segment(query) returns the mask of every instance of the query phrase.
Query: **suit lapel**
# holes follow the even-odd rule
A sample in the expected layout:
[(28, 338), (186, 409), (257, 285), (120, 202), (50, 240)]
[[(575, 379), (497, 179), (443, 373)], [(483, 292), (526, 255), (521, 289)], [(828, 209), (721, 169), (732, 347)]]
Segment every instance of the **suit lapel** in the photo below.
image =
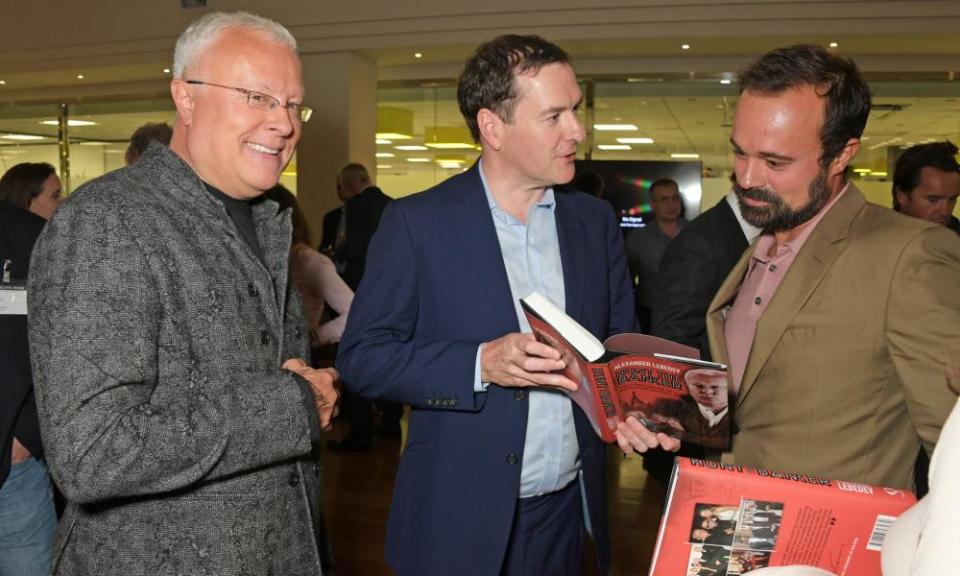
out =
[(484, 191), (479, 171), (479, 164), (475, 164), (471, 169), (462, 175), (466, 183), (457, 188), (459, 216), (449, 219), (462, 231), (458, 236), (466, 240), (460, 247), (463, 253), (462, 257), (473, 263), (480, 272), (480, 290), (485, 300), (504, 325), (508, 325), (507, 332), (520, 331), (505, 265), (491, 210)]
[(717, 362), (728, 363), (729, 359), (724, 336), (725, 316), (727, 307), (732, 305), (739, 291), (740, 286), (745, 276), (752, 254), (752, 250), (747, 250), (743, 255), (724, 281), (708, 308), (707, 321), (708, 337), (713, 357)]
[(749, 392), (767, 361), (787, 328), (821, 282), (842, 250), (841, 241), (848, 235), (851, 222), (865, 203), (862, 193), (851, 184), (849, 188), (811, 234), (791, 265), (770, 303), (758, 322), (753, 343), (736, 403), (740, 404)]
[(561, 191), (559, 187), (554, 187), (554, 195), (556, 203), (555, 217), (564, 283), (565, 307), (567, 314), (576, 319), (581, 318), (585, 278), (583, 272), (585, 268), (585, 260), (586, 240), (582, 222), (567, 204), (567, 193)]

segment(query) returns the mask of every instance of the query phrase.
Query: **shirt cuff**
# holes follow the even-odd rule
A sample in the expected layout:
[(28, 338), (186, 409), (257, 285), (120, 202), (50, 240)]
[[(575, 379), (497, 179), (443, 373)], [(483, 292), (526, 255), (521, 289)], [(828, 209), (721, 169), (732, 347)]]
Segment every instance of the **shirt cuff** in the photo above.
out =
[(321, 440), (322, 429), (321, 429), (316, 407), (315, 395), (308, 381), (300, 375), (289, 370), (288, 372), (300, 388), (305, 408), (307, 413), (308, 425), (310, 429), (311, 444), (318, 444)]
[(475, 361), (474, 382), (474, 391), (478, 393), (486, 391), (490, 383), (484, 382), (481, 381), (481, 356), (483, 345), (482, 343), (478, 348)]

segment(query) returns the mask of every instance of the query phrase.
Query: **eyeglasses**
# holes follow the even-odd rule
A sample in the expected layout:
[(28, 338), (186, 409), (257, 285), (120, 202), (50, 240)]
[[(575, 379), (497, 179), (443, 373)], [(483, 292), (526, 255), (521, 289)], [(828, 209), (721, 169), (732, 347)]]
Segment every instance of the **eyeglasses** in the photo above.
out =
[(289, 102), (285, 105), (281, 104), (280, 100), (273, 96), (259, 92), (237, 87), (196, 80), (186, 80), (186, 84), (213, 86), (232, 90), (240, 93), (246, 95), (246, 104), (252, 108), (265, 111), (271, 111), (281, 106), (287, 109), (292, 118), (296, 119), (304, 123), (308, 122), (313, 112), (312, 108), (299, 103)]

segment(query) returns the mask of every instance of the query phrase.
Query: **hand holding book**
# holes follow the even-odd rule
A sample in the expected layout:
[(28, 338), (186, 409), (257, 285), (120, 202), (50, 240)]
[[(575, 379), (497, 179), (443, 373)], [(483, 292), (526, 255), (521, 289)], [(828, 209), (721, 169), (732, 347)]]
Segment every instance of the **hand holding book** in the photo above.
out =
[(559, 350), (537, 340), (531, 333), (511, 333), (483, 345), (481, 353), (481, 381), (508, 387), (525, 387), (538, 386), (558, 388), (571, 392), (577, 391), (577, 384), (565, 376), (562, 372), (567, 365)]

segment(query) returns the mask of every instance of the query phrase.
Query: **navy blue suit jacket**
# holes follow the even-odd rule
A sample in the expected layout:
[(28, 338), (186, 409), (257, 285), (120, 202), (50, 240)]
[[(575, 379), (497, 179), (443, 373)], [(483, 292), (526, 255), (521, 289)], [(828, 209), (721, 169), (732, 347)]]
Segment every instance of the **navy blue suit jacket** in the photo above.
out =
[[(412, 405), (408, 441), (397, 474), (387, 534), (386, 560), (399, 575), (497, 575), (504, 557), (518, 495), (528, 407), (525, 391), (492, 385), (482, 394), (473, 390), (477, 346), (519, 329), (497, 234), (476, 166), (425, 192), (389, 203), (370, 247), (366, 271), (353, 303), (336, 364), (353, 393)], [(634, 329), (632, 293), (620, 233), (609, 203), (569, 189), (557, 188), (555, 211), (565, 287), (566, 311), (599, 338)], [(579, 408), (573, 407), (587, 497), (598, 556), (604, 573), (609, 565), (605, 479), (606, 447), (597, 437)]]

